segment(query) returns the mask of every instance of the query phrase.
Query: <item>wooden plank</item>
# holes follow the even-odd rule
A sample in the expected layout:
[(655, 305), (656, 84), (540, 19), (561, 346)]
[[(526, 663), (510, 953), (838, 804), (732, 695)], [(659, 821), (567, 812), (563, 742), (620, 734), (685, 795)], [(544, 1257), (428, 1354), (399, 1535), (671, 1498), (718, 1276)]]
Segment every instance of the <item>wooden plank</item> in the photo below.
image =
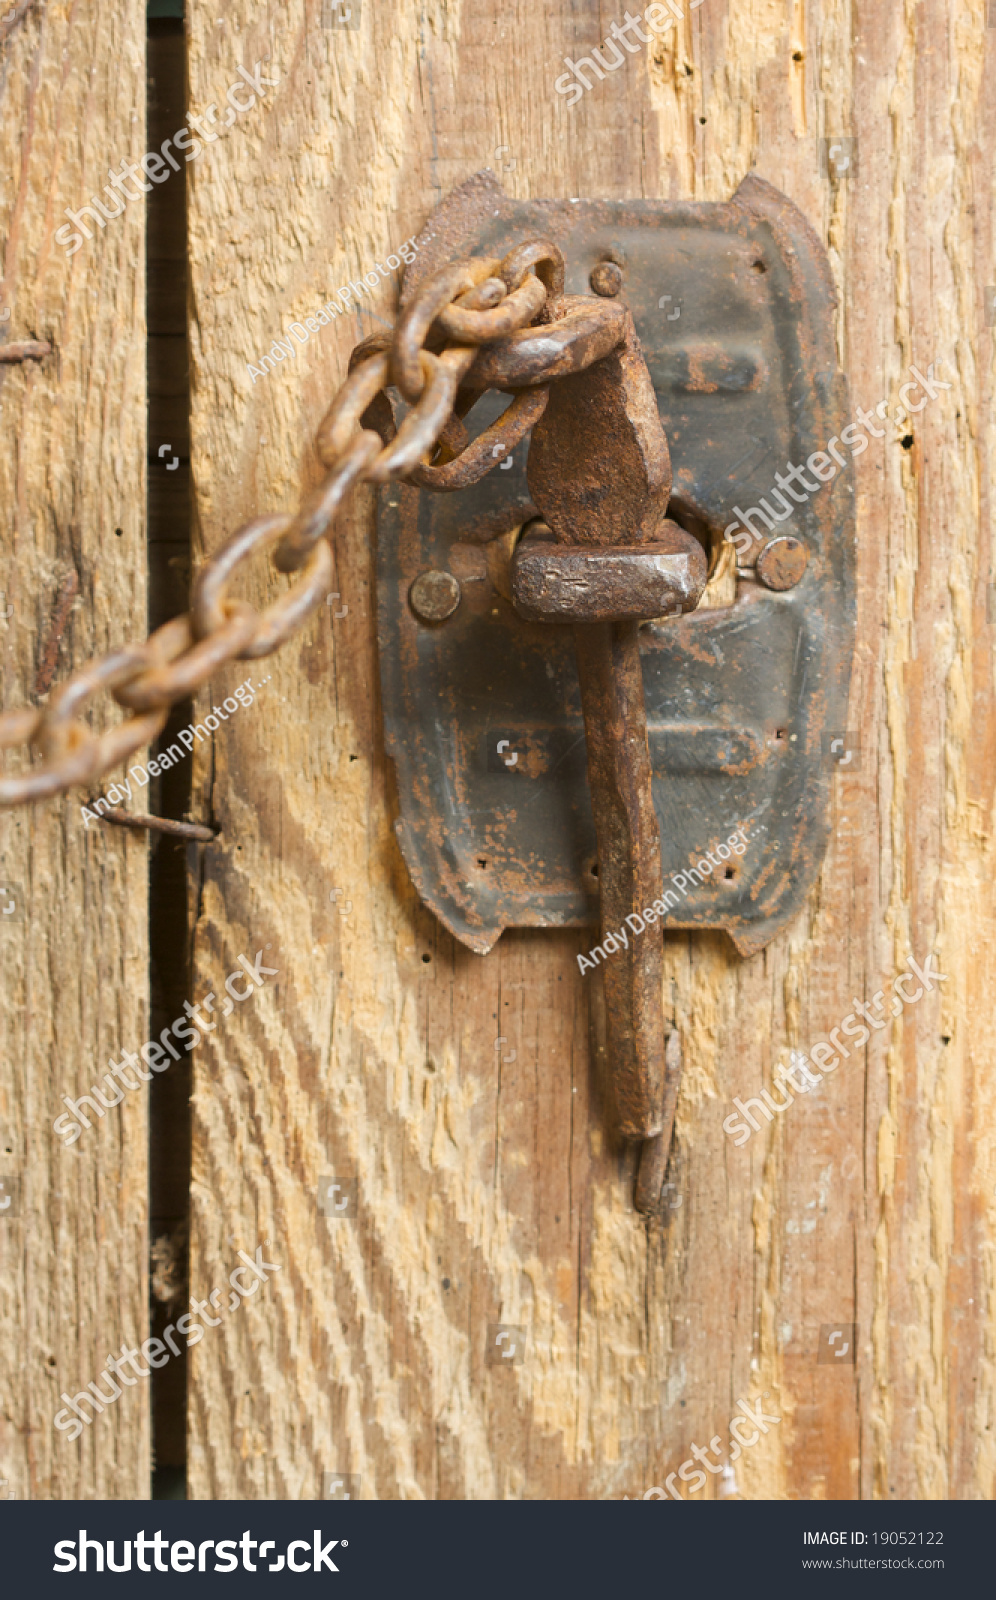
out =
[[(305, 1499), (321, 1493), (323, 1472), (354, 1473), (361, 1498), (616, 1497), (671, 1483), (678, 1493), (803, 1498), (992, 1496), (994, 1471), (988, 1279), (994, 1225), (992, 1039), (984, 988), (992, 943), (992, 637), (987, 615), (989, 488), (980, 421), (990, 400), (991, 334), (979, 322), (991, 257), (992, 108), (983, 91), (990, 34), (979, 9), (954, 19), (934, 0), (909, 13), (706, 1), (567, 109), (553, 87), (563, 59), (602, 44), (614, 14), (594, 5), (425, 5), (364, 7), (358, 30), (320, 28), (320, 7), (296, 8), (271, 36), (235, 9), (191, 0), (191, 99), (218, 102), (237, 62), (268, 58), (279, 85), (192, 169), (192, 272), (197, 324), (192, 452), (200, 524), (207, 549), (258, 509), (289, 508), (317, 475), (309, 442), (355, 342), (391, 315), (388, 294), (348, 330), (340, 319), (263, 380), (246, 369), (277, 335), (418, 228), (444, 191), (490, 162), (516, 195), (726, 198), (751, 168), (787, 191), (827, 243), (840, 294), (839, 345), (855, 405), (896, 415), (911, 364), (952, 384), (899, 426), (890, 420), (851, 469), (858, 507), (859, 637), (850, 720), (862, 760), (837, 781), (835, 835), (818, 888), (792, 929), (748, 962), (719, 935), (675, 935), (666, 946), (666, 982), (686, 1061), (663, 1229), (632, 1212), (632, 1156), (611, 1143), (597, 1041), (596, 995), (578, 978), (575, 934), (507, 934), (484, 960), (457, 948), (419, 907), (396, 849), (376, 698), (371, 495), (365, 490), (337, 534), (337, 585), (349, 617), (328, 613), (261, 670), (257, 704), (222, 727), (199, 767), (200, 814), (222, 824), (200, 880), (195, 962), (200, 993), (265, 945), (279, 973), (200, 1053), (195, 1073), (192, 1277), (198, 1297), (224, 1283), (241, 1247), (282, 1269), (192, 1352), (191, 1494)], [(877, 1028), (822, 1084), (736, 1149), (722, 1123), (793, 1048), (807, 1049), (931, 951), (947, 980)], [(359, 1210), (353, 1223), (316, 1216), (316, 1187), (324, 1174), (358, 1180)], [(497, 1371), (485, 1362), (490, 1323), (526, 1327), (525, 1361)], [(741, 1399), (778, 1418), (721, 1473)], [(820, 141), (856, 137), (856, 163), (825, 172)], [(856, 1363), (834, 1357), (828, 1332), (855, 1322)], [(692, 1450), (717, 1441), (700, 1489)], [(257, 603), (278, 586), (260, 571), (247, 591)], [(212, 687), (212, 702), (240, 679), (234, 668)]]
[[(86, 1093), (124, 1049), (136, 1050), (148, 1035), (146, 842), (122, 830), (83, 825), (79, 790), (64, 799), (0, 815), (0, 882), (15, 888), (18, 912), (0, 927), (0, 1172), (20, 1179), (20, 1215), (0, 1221), (3, 1332), (0, 1343), (0, 1493), (20, 1498), (145, 1498), (149, 1490), (148, 1390), (137, 1383), (84, 1427), (78, 1442), (52, 1424), (64, 1401), (100, 1378), (108, 1354), (140, 1345), (147, 1332), (145, 1099), (133, 1092), (67, 1147), (52, 1128), (64, 1099)], [(85, 10), (64, 0), (18, 7), (13, 25), (0, 31), (0, 234), (3, 240), (0, 339), (31, 336), (50, 341), (54, 352), (40, 363), (0, 367), (0, 521), (4, 534), (0, 584), (11, 611), (2, 629), (4, 707), (29, 704), (88, 657), (145, 632), (145, 339), (143, 206), (132, 204), (102, 228), (83, 218), (94, 236), (69, 256), (55, 236), (67, 207), (77, 209), (106, 184), (108, 169), (145, 152), (145, 55), (143, 10), (123, 0), (101, 0)]]

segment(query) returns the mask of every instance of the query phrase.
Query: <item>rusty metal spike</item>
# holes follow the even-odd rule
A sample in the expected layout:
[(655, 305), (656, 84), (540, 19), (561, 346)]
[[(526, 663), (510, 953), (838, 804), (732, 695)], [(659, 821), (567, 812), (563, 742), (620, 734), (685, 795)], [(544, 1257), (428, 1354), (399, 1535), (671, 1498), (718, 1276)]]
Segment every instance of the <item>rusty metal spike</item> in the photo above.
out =
[[(648, 1140), (663, 1133), (665, 1107), (663, 984), (663, 935), (656, 925), (639, 935), (627, 931), (626, 918), (663, 897), (659, 828), (653, 803), (638, 625), (634, 620), (575, 625), (575, 643), (585, 724), (589, 782), (597, 835), (602, 935), (616, 934), (618, 945), (603, 966), (609, 1056), (620, 1132), (629, 1139)], [(586, 370), (553, 384), (547, 409), (533, 431), (527, 474), (531, 496), (560, 542), (576, 546), (633, 546), (655, 541), (662, 532), (671, 485), (670, 457), (649, 374), (627, 311), (624, 343)], [(706, 577), (703, 559), (696, 584), (687, 595), (682, 610), (697, 604)]]

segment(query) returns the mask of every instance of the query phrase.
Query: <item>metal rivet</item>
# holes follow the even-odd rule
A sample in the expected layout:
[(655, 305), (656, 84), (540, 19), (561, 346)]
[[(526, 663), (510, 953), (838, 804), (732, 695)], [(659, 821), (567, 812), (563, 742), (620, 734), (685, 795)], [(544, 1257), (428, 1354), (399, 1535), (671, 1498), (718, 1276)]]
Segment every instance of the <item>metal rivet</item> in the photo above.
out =
[(427, 623), (436, 623), (444, 621), (456, 611), (461, 599), (461, 589), (458, 581), (450, 572), (433, 569), (420, 574), (412, 584), (409, 593), (409, 601), (413, 611), (420, 620)]
[(602, 261), (596, 265), (590, 276), (590, 286), (594, 293), (600, 296), (609, 298), (618, 295), (622, 287), (623, 275), (619, 266), (614, 261)]
[(791, 536), (782, 536), (769, 541), (758, 556), (756, 566), (757, 576), (768, 589), (776, 591), (785, 591), (797, 585), (805, 573), (808, 561), (808, 551), (801, 541)]

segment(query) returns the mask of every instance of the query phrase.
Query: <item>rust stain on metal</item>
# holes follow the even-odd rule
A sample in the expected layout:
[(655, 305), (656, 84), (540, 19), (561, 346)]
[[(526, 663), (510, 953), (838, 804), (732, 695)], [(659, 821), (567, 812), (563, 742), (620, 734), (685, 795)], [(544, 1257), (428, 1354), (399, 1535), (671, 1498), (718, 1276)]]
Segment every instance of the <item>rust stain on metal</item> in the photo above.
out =
[(548, 301), (549, 320), (536, 327), (527, 327), (482, 349), (468, 371), (467, 384), (475, 389), (513, 390), (572, 376), (602, 359), (626, 337), (627, 324), (631, 329), (629, 314), (621, 304), (584, 295), (565, 295)]
[[(662, 872), (659, 829), (651, 793), (651, 774), (637, 624), (631, 623), (579, 625), (574, 633), (585, 726), (589, 784), (597, 838), (602, 937), (626, 928), (626, 916), (662, 898)], [(629, 1139), (646, 1139), (661, 1131), (663, 1080), (663, 937), (652, 931), (613, 953), (603, 968), (608, 1053), (620, 1132)]]
[(590, 287), (595, 294), (609, 298), (617, 296), (622, 288), (623, 274), (618, 264), (612, 261), (605, 261), (598, 264), (593, 270), (590, 276)]
[(531, 494), (553, 532), (564, 542), (604, 546), (629, 545), (656, 539), (665, 518), (672, 480), (670, 458), (654, 392), (629, 312), (614, 302), (591, 302), (594, 307), (619, 314), (618, 347), (586, 371), (563, 379), (553, 387), (547, 409), (533, 431), (527, 474)]
[(757, 576), (769, 591), (783, 592), (792, 588), (800, 582), (805, 573), (808, 562), (808, 552), (803, 542), (792, 536), (781, 536), (768, 541), (758, 555), (756, 565)]
[(713, 394), (721, 390), (741, 392), (761, 389), (769, 375), (768, 367), (759, 351), (751, 348), (728, 348), (721, 345), (699, 344), (676, 348), (671, 356), (672, 376), (679, 379), (681, 387), (692, 393)]
[(708, 562), (700, 542), (675, 523), (662, 523), (659, 537), (651, 544), (599, 548), (557, 543), (550, 531), (545, 541), (532, 528), (519, 545), (513, 563), (513, 598), (518, 614), (528, 620), (558, 622), (637, 621), (661, 618), (693, 609), (705, 589)]

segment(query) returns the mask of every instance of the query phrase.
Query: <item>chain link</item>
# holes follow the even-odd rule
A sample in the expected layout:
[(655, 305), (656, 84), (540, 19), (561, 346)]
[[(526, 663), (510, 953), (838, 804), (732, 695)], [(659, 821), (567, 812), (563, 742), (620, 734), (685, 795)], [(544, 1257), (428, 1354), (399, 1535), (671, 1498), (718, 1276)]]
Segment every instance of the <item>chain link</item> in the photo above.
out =
[[(0, 750), (28, 746), (40, 752), (41, 762), (22, 774), (0, 777), (0, 805), (9, 806), (51, 797), (76, 785), (91, 784), (159, 735), (172, 706), (198, 692), (224, 664), (268, 656), (301, 628), (329, 590), (332, 578), (331, 536), (335, 517), (355, 485), (403, 479), (424, 489), (450, 491), (474, 484), (514, 448), (544, 413), (550, 382), (602, 359), (625, 338), (626, 308), (610, 300), (564, 295), (564, 259), (556, 244), (540, 239), (518, 245), (501, 260), (479, 257), (453, 262), (426, 278), (399, 317), (390, 338), (377, 334), (353, 349), (347, 378), (318, 429), (315, 449), (326, 475), (295, 512), (258, 516), (233, 533), (202, 567), (193, 584), (190, 612), (161, 626), (142, 644), (124, 646), (84, 665), (53, 693), (46, 707), (0, 713)], [(287, 592), (260, 613), (247, 602), (229, 597), (228, 584), (256, 552), (276, 542), (273, 562), (278, 572), (297, 575)], [(512, 403), (472, 442), (461, 419), (490, 387), (512, 393)], [(101, 689), (132, 714), (108, 732), (96, 734), (78, 715)], [(390, 389), (394, 387), (409, 408), (400, 423)]]

